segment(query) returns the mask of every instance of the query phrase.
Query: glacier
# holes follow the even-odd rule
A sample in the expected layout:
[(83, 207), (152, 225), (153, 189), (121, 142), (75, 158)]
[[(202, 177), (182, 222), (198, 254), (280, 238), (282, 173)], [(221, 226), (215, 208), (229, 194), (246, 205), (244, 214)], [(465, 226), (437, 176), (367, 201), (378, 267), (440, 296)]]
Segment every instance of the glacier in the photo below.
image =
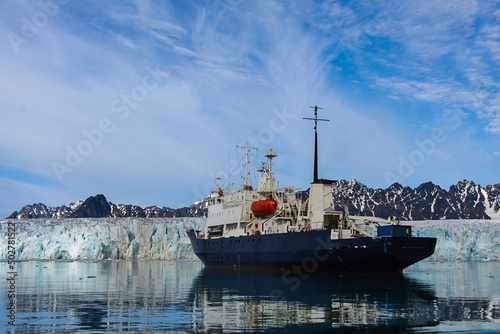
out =
[[(181, 259), (196, 259), (186, 232), (191, 229), (200, 230), (205, 228), (206, 218), (67, 218), (63, 219), (49, 218), (39, 219), (5, 219), (0, 221), (0, 260), (8, 260), (8, 222), (16, 224), (16, 260), (43, 260), (66, 259), (70, 260), (139, 259), (149, 260), (154, 259), (176, 260)], [(500, 261), (500, 220), (430, 220), (401, 222), (412, 226), (414, 236), (438, 238), (435, 253), (426, 261)]]
[(205, 218), (67, 218), (63, 219), (49, 218), (39, 219), (7, 220), (1, 220), (0, 234), (4, 237), (0, 241), (0, 259), (6, 260), (8, 256), (7, 242), (8, 222), (15, 223), (16, 233), (16, 260), (51, 259), (71, 259), (92, 260), (115, 259), (195, 259), (189, 239), (185, 231), (190, 229), (199, 230), (205, 228)]
[(437, 242), (435, 251), (433, 255), (426, 260), (431, 261), (500, 261), (500, 220), (479, 220), (439, 220), (417, 221), (410, 221), (402, 222), (402, 224), (411, 225), (413, 236), (422, 237), (433, 237), (437, 238)]

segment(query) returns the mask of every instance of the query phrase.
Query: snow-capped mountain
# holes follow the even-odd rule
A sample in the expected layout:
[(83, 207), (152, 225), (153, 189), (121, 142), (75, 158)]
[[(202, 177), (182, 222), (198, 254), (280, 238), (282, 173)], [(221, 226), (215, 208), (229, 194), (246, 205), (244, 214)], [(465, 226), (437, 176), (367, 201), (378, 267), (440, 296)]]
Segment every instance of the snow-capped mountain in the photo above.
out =
[(383, 217), (394, 216), (398, 217), (402, 220), (425, 220), (448, 219), (483, 219), (500, 218), (500, 184), (490, 185), (484, 188), (471, 181), (463, 180), (454, 185), (447, 191), (431, 182), (424, 183), (413, 189), (408, 186), (404, 187), (396, 183), (385, 189), (372, 189), (355, 180), (348, 181), (342, 180), (332, 185), (333, 196), (335, 200), (335, 208), (340, 211), (347, 205), (350, 215), (362, 215)]
[(16, 211), (7, 218), (25, 219), (44, 218), (62, 218), (67, 216), (80, 206), (83, 202), (81, 199), (80, 201), (74, 202), (68, 205), (69, 206), (64, 205), (56, 207), (48, 207), (42, 203), (24, 206), (19, 212)]
[(53, 218), (97, 218), (120, 217), (157, 218), (196, 217), (205, 217), (207, 210), (207, 204), (206, 200), (194, 204), (188, 207), (173, 209), (167, 207), (149, 206), (145, 208), (135, 205), (115, 204), (107, 201), (104, 195), (98, 194), (98, 195), (89, 197), (84, 201), (80, 201), (73, 203), (68, 206), (52, 207), (48, 207), (41, 203), (24, 206), (19, 212), (15, 211), (7, 218), (16, 219)]
[[(359, 215), (385, 217), (395, 216), (402, 220), (468, 219), (500, 219), (500, 184), (490, 185), (483, 187), (471, 181), (463, 180), (454, 185), (447, 191), (431, 182), (424, 183), (413, 189), (396, 183), (385, 189), (373, 189), (355, 180), (348, 181), (342, 180), (332, 184), (335, 209), (342, 210), (347, 206), (351, 215)], [(41, 203), (25, 206), (18, 212), (14, 212), (9, 218), (19, 219), (42, 218), (91, 218), (120, 217), (155, 218), (190, 217), (206, 217), (207, 211), (207, 199), (187, 207), (176, 209), (166, 207), (150, 206), (144, 208), (134, 205), (115, 204), (108, 202), (103, 195), (90, 196), (87, 200), (73, 203), (68, 206), (48, 207)], [(304, 200), (308, 197), (309, 191), (302, 191), (299, 196)]]

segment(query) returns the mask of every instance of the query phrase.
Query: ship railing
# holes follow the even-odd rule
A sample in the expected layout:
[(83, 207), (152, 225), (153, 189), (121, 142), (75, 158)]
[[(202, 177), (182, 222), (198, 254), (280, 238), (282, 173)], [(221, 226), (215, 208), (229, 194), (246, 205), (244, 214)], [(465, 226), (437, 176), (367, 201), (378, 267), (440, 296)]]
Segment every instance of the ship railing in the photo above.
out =
[[(387, 219), (377, 217), (363, 216), (350, 216), (349, 214), (348, 219), (350, 222), (351, 228), (352, 230), (362, 234), (362, 235), (370, 237), (374, 239), (378, 239), (375, 235), (366, 230), (367, 228), (374, 225), (378, 227), (382, 224), (386, 225), (390, 225), (399, 226), (399, 219), (392, 216)], [(366, 227), (362, 229), (361, 225), (365, 225)]]
[(247, 234), (253, 230), (251, 228), (254, 223), (258, 218), (255, 218), (250, 221), (250, 222), (246, 224), (245, 229), (245, 233)]
[[(370, 233), (366, 230), (362, 228), (357, 224), (353, 222), (352, 221), (351, 228), (351, 229), (359, 233), (363, 236), (366, 236), (371, 238), (375, 240), (377, 239), (377, 237)], [(363, 224), (365, 223), (360, 223)]]
[[(285, 212), (284, 208), (283, 210), (276, 210), (277, 212), (275, 215), (269, 218), (265, 221), (262, 224), (262, 229), (264, 232), (264, 227), (266, 223), (268, 223), (271, 219), (276, 218), (280, 216), (283, 216)], [(286, 217), (281, 217), (284, 218), (288, 218)]]
[(302, 189), (291, 186), (285, 186), (277, 188), (278, 193), (279, 192), (296, 193), (296, 192), (301, 190)]
[(294, 218), (290, 217), (284, 217), (283, 215), (285, 211), (284, 209), (282, 210), (276, 210), (277, 212), (272, 216), (266, 219), (264, 222), (260, 223), (260, 228), (256, 229), (251, 228), (254, 223), (259, 219), (255, 218), (248, 223), (246, 225), (245, 229), (245, 233), (247, 234), (252, 231), (255, 233), (258, 231), (261, 233), (265, 234), (267, 233), (263, 233), (266, 231), (265, 224), (272, 220), (272, 219), (279, 218), (291, 220)]
[(372, 216), (353, 216), (349, 215), (348, 218), (349, 219), (353, 221), (357, 221), (355, 220), (366, 222), (364, 223), (378, 224), (376, 225), (383, 224), (399, 225), (399, 220), (397, 217), (391, 216), (390, 217), (386, 219)]

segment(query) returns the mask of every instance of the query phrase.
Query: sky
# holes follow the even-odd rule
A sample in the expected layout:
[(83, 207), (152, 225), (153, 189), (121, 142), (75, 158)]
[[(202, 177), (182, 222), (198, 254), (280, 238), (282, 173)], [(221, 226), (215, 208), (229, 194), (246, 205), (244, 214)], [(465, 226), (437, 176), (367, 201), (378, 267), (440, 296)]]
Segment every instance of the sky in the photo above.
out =
[(483, 186), (500, 183), (500, 3), (493, 1), (456, 0), (416, 1), (309, 1), (237, 0), (195, 1), (126, 1), (8, 0), (0, 2), (0, 217), (5, 217), (27, 204), (42, 203), (51, 206), (65, 205), (100, 193), (115, 204), (156, 205), (176, 208), (190, 205), (208, 195), (214, 186), (214, 176), (222, 178), (220, 185), (238, 187), (244, 176), (244, 150), (237, 146), (250, 145), (252, 167), (262, 161), (270, 148), (277, 152), (275, 171), (279, 185), (307, 189), (313, 177), (314, 123), (302, 118), (314, 116), (312, 106), (319, 106), (318, 117), (331, 120), (318, 123), (319, 178), (357, 180), (373, 188), (386, 188), (395, 182), (412, 188), (429, 181), (445, 189), (465, 178)]

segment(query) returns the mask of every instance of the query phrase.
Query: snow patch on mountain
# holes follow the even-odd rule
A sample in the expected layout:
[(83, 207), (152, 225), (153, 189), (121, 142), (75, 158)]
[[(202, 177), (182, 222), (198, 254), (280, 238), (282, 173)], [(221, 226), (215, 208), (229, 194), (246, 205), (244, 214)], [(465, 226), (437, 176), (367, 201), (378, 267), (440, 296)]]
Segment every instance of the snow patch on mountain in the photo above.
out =
[(156, 205), (142, 208), (140, 206), (127, 204), (116, 204), (107, 201), (104, 195), (100, 194), (95, 196), (91, 196), (84, 201), (79, 201), (72, 203), (68, 206), (64, 205), (57, 207), (48, 207), (41, 203), (25, 206), (18, 212), (14, 212), (6, 219), (26, 219), (49, 218), (110, 218), (114, 217), (119, 218), (131, 217), (140, 218), (164, 218), (187, 217), (205, 217), (207, 212), (207, 200), (205, 199), (188, 207), (174, 209), (167, 207), (160, 207)]
[(484, 203), (485, 209), (486, 214), (493, 219), (500, 219), (500, 183), (495, 185), (489, 185), (485, 188), (481, 189), (483, 196), (485, 199)]
[(335, 209), (342, 210), (347, 206), (351, 214), (383, 217), (396, 216), (403, 220), (426, 220), (449, 219), (500, 219), (500, 184), (482, 187), (471, 181), (463, 180), (454, 185), (447, 191), (431, 182), (424, 183), (414, 189), (395, 183), (386, 189), (373, 189), (355, 180), (348, 181), (341, 180), (332, 184), (332, 192), (334, 200)]
[[(332, 192), (334, 200), (335, 209), (343, 210), (346, 205), (352, 215), (363, 215), (383, 217), (395, 216), (403, 220), (471, 219), (500, 219), (500, 184), (490, 185), (483, 187), (471, 181), (463, 180), (454, 185), (447, 191), (431, 182), (424, 183), (414, 189), (395, 183), (386, 189), (373, 189), (355, 180), (348, 181), (342, 180), (332, 183)], [(136, 205), (115, 204), (107, 201), (104, 195), (95, 195), (88, 198), (84, 201), (78, 201), (67, 206), (55, 207), (48, 207), (41, 203), (25, 206), (19, 212), (15, 211), (9, 218), (17, 219), (36, 218), (77, 218), (118, 217), (155, 218), (190, 217), (206, 217), (207, 211), (207, 198), (188, 207), (174, 209), (167, 207), (149, 206), (144, 209)], [(297, 197), (304, 201), (308, 198), (309, 190), (297, 192)]]

